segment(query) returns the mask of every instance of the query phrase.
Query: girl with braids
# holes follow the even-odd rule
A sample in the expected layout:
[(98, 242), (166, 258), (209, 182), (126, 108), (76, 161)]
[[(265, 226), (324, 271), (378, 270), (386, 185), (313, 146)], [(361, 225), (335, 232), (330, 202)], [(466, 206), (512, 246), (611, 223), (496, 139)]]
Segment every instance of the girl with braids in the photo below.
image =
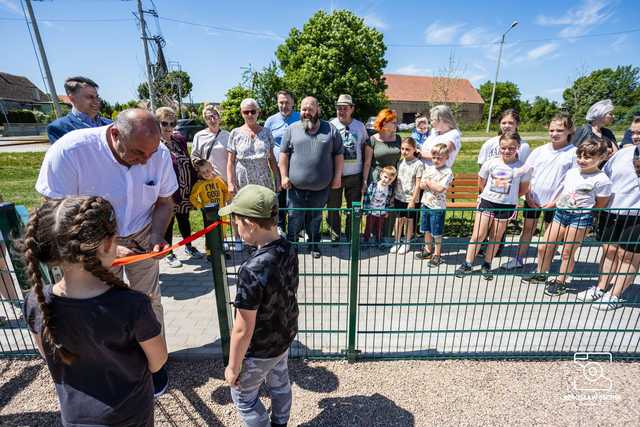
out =
[[(114, 210), (109, 202), (99, 197), (74, 197), (58, 200), (49, 199), (31, 215), (24, 238), (20, 245), (25, 257), (28, 274), (34, 287), (25, 302), (25, 316), (40, 353), (45, 359), (54, 381), (60, 402), (63, 425), (153, 425), (153, 409), (154, 387), (151, 373), (160, 371), (167, 359), (166, 343), (148, 297), (127, 287), (125, 283), (110, 272), (109, 268), (116, 256), (116, 223)], [(54, 285), (44, 286), (39, 263), (61, 266), (65, 277)]]

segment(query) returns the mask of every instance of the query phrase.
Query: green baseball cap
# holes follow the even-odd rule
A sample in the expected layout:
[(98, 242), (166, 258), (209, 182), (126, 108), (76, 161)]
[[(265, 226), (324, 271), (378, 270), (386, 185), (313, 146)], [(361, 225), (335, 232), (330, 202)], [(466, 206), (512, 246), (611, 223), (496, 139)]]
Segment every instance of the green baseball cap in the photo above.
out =
[(219, 210), (219, 216), (225, 216), (231, 214), (236, 214), (252, 218), (271, 218), (276, 210), (278, 205), (276, 193), (268, 188), (258, 185), (250, 184), (243, 187), (234, 197), (230, 204)]

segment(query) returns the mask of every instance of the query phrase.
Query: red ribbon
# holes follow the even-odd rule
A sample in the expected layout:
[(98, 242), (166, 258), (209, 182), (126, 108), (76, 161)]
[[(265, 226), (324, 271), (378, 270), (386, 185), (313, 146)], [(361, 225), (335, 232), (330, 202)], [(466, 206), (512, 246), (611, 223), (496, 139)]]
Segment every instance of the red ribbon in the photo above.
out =
[(167, 248), (161, 251), (133, 255), (115, 259), (111, 266), (115, 267), (130, 264), (151, 258), (160, 257), (181, 246), (188, 244), (197, 239), (210, 232), (221, 224), (230, 224), (226, 221), (218, 220), (209, 225), (203, 229)]

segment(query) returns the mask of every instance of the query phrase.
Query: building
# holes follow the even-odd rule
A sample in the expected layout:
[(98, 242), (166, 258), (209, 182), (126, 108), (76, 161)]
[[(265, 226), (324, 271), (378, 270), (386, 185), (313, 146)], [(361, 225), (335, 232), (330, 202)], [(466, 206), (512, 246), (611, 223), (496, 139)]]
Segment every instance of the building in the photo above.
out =
[(51, 110), (51, 103), (47, 94), (42, 91), (26, 77), (0, 72), (0, 110), (5, 112), (15, 110), (27, 109), (30, 110), (36, 109), (47, 112)]
[(467, 79), (458, 79), (442, 77), (414, 76), (391, 74), (384, 74), (387, 86), (385, 93), (389, 103), (389, 108), (395, 110), (401, 123), (413, 123), (417, 114), (425, 113), (433, 106), (440, 104), (447, 104), (453, 109), (457, 119), (462, 122), (476, 122), (482, 119), (483, 106), (484, 102), (479, 93)]

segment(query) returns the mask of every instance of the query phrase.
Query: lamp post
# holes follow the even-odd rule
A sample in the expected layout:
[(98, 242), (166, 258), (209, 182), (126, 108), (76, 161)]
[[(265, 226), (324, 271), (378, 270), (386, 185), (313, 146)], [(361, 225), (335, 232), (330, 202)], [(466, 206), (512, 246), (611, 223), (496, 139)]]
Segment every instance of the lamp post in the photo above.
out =
[(492, 113), (494, 101), (497, 82), (499, 71), (501, 59), (502, 52), (506, 34), (518, 25), (518, 21), (514, 21), (511, 25), (502, 35), (500, 43), (499, 53), (498, 57), (496, 71), (493, 86), (490, 104), (489, 115), (488, 113), (486, 132), (489, 133)]

